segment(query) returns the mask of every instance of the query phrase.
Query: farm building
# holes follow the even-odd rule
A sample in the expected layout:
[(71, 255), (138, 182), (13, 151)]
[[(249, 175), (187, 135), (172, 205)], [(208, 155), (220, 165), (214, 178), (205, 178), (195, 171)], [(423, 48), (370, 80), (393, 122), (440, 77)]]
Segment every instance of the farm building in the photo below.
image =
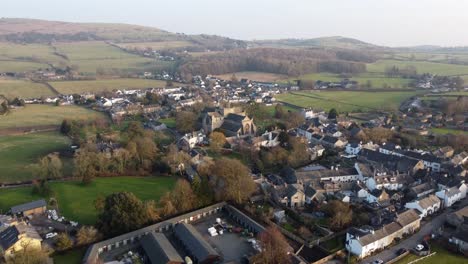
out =
[(47, 204), (45, 200), (43, 199), (19, 205), (18, 205), (11, 207), (10, 212), (14, 215), (19, 215), (26, 216), (45, 213)]

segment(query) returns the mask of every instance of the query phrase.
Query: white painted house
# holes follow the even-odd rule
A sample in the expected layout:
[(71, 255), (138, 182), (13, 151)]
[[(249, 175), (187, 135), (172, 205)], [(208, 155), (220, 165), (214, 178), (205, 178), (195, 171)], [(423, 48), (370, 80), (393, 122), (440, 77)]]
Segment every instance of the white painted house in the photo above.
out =
[(354, 228), (349, 229), (346, 235), (346, 249), (350, 251), (352, 254), (357, 256), (362, 259), (370, 255), (374, 252), (383, 249), (393, 243), (395, 239), (404, 237), (403, 235), (412, 233), (420, 227), (420, 218), (416, 210), (410, 209), (398, 215), (394, 222), (388, 224), (377, 230), (366, 230)]
[(436, 212), (441, 208), (441, 201), (437, 196), (433, 195), (429, 195), (428, 197), (410, 202), (406, 203), (405, 208), (412, 209), (414, 209), (418, 211), (421, 218), (431, 215)]

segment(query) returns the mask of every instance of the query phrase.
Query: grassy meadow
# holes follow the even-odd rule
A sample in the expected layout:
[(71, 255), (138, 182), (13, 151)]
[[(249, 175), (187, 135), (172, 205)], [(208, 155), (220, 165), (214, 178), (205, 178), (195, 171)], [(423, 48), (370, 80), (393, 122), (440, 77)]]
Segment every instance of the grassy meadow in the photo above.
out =
[(247, 71), (245, 72), (238, 72), (219, 75), (217, 75), (217, 77), (225, 80), (230, 80), (234, 73), (238, 80), (240, 80), (243, 78), (249, 79), (250, 80), (266, 82), (278, 82), (283, 80), (288, 77), (286, 75), (270, 73), (260, 72)]
[(0, 79), (0, 95), (4, 95), (8, 99), (13, 99), (17, 97), (20, 98), (38, 98), (42, 96), (54, 96), (53, 92), (49, 88), (42, 84), (22, 80)]
[(56, 44), (57, 49), (62, 53), (66, 55), (68, 59), (68, 64), (77, 67), (79, 72), (86, 74), (92, 75), (101, 70), (113, 70), (129, 72), (141, 71), (144, 70), (159, 69), (172, 66), (172, 62), (156, 61), (155, 59), (147, 58), (128, 53), (116, 47), (110, 45), (104, 42), (96, 41), (91, 41), (89, 42), (83, 42), (61, 43)]
[(441, 63), (432, 62), (424, 61), (411, 61), (389, 60), (379, 60), (374, 63), (367, 64), (367, 71), (373, 73), (384, 73), (386, 68), (389, 67), (396, 66), (402, 68), (408, 66), (412, 66), (416, 67), (418, 73), (430, 73), (440, 75), (468, 75), (468, 65), (461, 65)]
[(372, 92), (350, 91), (313, 91), (307, 92), (303, 91), (301, 92), (297, 92), (281, 94), (276, 96), (277, 100), (281, 101), (302, 107), (310, 107), (327, 111), (333, 108), (340, 112), (356, 112), (374, 110), (396, 110), (403, 101), (413, 96), (417, 95), (417, 93), (412, 91), (404, 92)]
[[(402, 78), (391, 78), (387, 77), (380, 73), (363, 73), (350, 77), (350, 79), (358, 82), (362, 86), (366, 85), (369, 81), (371, 84), (371, 88), (395, 88), (399, 89), (408, 87), (408, 85), (411, 80)], [(344, 78), (338, 74), (328, 73), (314, 73), (302, 75), (296, 78), (290, 78), (287, 80), (292, 81), (297, 80), (297, 79), (305, 81), (328, 81), (332, 82), (336, 81), (340, 81)]]
[[(35, 177), (34, 173), (38, 159), (47, 154), (65, 149), (71, 144), (70, 139), (56, 132), (48, 132), (46, 133), (38, 133), (23, 135), (1, 136), (0, 139), (0, 183), (10, 183), (20, 181), (30, 180)], [(69, 169), (67, 162), (63, 160), (65, 170)]]
[[(90, 185), (84, 185), (80, 182), (71, 181), (69, 182), (59, 182), (51, 183), (51, 187), (58, 202), (59, 209), (62, 215), (72, 220), (85, 224), (95, 224), (97, 213), (94, 207), (94, 202), (98, 197), (102, 197), (117, 192), (125, 191), (132, 192), (138, 197), (143, 200), (158, 200), (166, 191), (170, 191), (175, 185), (176, 178), (172, 177), (113, 177), (111, 178), (96, 178)], [(31, 187), (21, 187), (23, 188), (6, 189), (0, 190), (0, 195), (2, 198), (0, 201), (0, 209), (4, 211), (14, 205), (41, 198), (31, 194)]]
[(14, 109), (8, 114), (4, 116), (0, 116), (0, 129), (17, 128), (50, 125), (60, 125), (64, 119), (75, 119), (90, 120), (100, 118), (106, 118), (106, 116), (102, 113), (81, 107), (77, 106), (61, 106), (33, 104), (31, 105), (26, 105), (24, 108)]
[[(452, 264), (467, 263), (467, 259), (460, 255), (456, 255), (448, 251), (441, 246), (437, 244), (431, 244), (431, 251), (436, 253), (431, 256), (418, 261), (416, 262), (419, 264)], [(397, 262), (394, 263), (399, 264), (406, 264), (412, 261), (419, 259), (420, 257), (410, 254), (405, 257)]]
[(62, 94), (68, 94), (90, 92), (96, 92), (111, 91), (117, 89), (139, 89), (153, 87), (166, 87), (166, 81), (143, 79), (132, 79), (126, 78), (124, 79), (112, 79), (96, 80), (74, 81), (59, 81), (49, 82), (49, 84)]

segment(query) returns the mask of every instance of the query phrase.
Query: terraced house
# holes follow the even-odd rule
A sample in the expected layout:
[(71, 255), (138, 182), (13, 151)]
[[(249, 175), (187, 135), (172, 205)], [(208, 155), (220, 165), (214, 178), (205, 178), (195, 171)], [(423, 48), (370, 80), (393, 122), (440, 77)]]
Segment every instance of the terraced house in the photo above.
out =
[(352, 254), (357, 256), (362, 259), (370, 255), (374, 252), (388, 247), (396, 238), (401, 238), (406, 234), (411, 234), (420, 227), (420, 216), (413, 208), (398, 215), (395, 220), (391, 223), (383, 226), (377, 230), (351, 228), (347, 231), (346, 238), (346, 249), (349, 250)]

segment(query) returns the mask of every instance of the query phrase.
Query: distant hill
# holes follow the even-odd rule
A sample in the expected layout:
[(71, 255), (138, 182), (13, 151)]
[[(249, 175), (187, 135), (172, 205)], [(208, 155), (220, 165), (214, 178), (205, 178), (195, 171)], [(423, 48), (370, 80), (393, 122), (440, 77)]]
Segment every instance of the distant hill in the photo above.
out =
[(383, 49), (384, 47), (379, 46), (365, 42), (356, 39), (337, 36), (332, 37), (327, 37), (308, 39), (289, 39), (269, 40), (265, 40), (255, 41), (256, 44), (263, 46), (288, 47), (306, 48), (309, 47), (333, 48), (348, 49)]
[(93, 40), (110, 41), (118, 43), (157, 42), (172, 42), (183, 41), (202, 48), (218, 50), (247, 47), (245, 42), (224, 37), (209, 35), (190, 35), (173, 33), (156, 28), (136, 25), (107, 23), (79, 23), (16, 18), (0, 18), (0, 40), (5, 41), (19, 43), (45, 43), (55, 41), (89, 41)]

